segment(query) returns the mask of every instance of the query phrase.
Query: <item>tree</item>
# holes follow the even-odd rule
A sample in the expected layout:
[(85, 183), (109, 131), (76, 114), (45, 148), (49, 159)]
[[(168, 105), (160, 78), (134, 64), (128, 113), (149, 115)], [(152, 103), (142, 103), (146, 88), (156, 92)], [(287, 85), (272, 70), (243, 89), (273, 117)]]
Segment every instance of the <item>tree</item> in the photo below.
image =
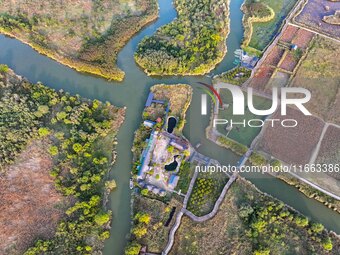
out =
[(167, 149), (169, 153), (173, 153), (174, 151), (174, 147), (173, 146), (169, 146)]
[(242, 206), (239, 211), (239, 216), (244, 219), (247, 220), (249, 217), (254, 211), (254, 209), (249, 205), (244, 205), (246, 206)]
[(142, 189), (141, 191), (141, 195), (146, 196), (148, 195), (148, 189)]
[(333, 245), (331, 239), (328, 237), (322, 241), (322, 245), (325, 250), (330, 251), (333, 249)]
[(111, 181), (106, 181), (105, 185), (106, 189), (109, 189), (107, 190), (111, 191), (117, 187), (115, 180), (109, 180)]
[(318, 223), (313, 223), (311, 227), (312, 231), (315, 233), (319, 233), (323, 231), (324, 227), (322, 224)]
[(38, 132), (40, 137), (45, 137), (49, 135), (50, 134), (50, 130), (49, 129), (45, 127), (40, 127), (42, 128), (39, 128)]
[(304, 227), (307, 226), (309, 222), (307, 218), (305, 217), (298, 217), (295, 219), (295, 223), (300, 227)]
[(0, 73), (2, 73), (3, 74), (8, 72), (9, 70), (8, 66), (3, 64), (0, 64)]
[(78, 143), (75, 143), (75, 145), (74, 143), (72, 147), (75, 152), (78, 153), (82, 150), (82, 145)]
[(270, 254), (270, 250), (268, 249), (264, 249), (262, 250), (258, 250), (254, 252), (254, 255), (269, 255)]
[(141, 238), (147, 234), (147, 228), (140, 224), (137, 225), (137, 226), (132, 229), (132, 234), (134, 234), (137, 238)]
[(94, 219), (96, 223), (100, 226), (102, 226), (107, 223), (110, 219), (110, 215), (107, 213), (99, 213), (101, 214), (97, 214), (95, 217), (95, 219)]
[(141, 247), (141, 245), (135, 242), (132, 243), (131, 243), (126, 247), (125, 251), (125, 255), (138, 255), (140, 251)]
[(55, 156), (59, 153), (58, 148), (57, 146), (52, 146), (49, 148), (49, 152), (51, 156)]
[(136, 220), (141, 223), (149, 224), (149, 223), (151, 219), (150, 215), (146, 213), (144, 213), (138, 212), (135, 216), (135, 220)]

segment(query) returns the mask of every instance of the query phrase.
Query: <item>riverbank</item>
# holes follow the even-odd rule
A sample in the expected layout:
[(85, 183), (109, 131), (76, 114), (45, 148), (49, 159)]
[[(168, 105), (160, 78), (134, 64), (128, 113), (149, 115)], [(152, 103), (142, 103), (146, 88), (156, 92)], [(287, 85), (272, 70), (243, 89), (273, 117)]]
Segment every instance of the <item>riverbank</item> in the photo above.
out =
[[(122, 81), (124, 77), (125, 73), (117, 67), (116, 62), (118, 53), (132, 37), (144, 27), (157, 19), (158, 15), (158, 5), (156, 0), (150, 2), (146, 1), (138, 4), (140, 5), (131, 9), (128, 17), (123, 13), (127, 11), (122, 6), (118, 6), (112, 16), (106, 11), (99, 11), (100, 7), (90, 5), (92, 11), (87, 18), (93, 22), (93, 27), (89, 27), (86, 31), (75, 22), (79, 18), (75, 12), (69, 16), (63, 17), (63, 21), (58, 20), (63, 15), (61, 11), (69, 12), (76, 7), (83, 10), (85, 15), (88, 7), (81, 4), (73, 4), (70, 2), (66, 2), (61, 5), (52, 5), (47, 1), (44, 2), (45, 8), (42, 10), (37, 10), (29, 4), (19, 6), (16, 14), (10, 13), (11, 9), (6, 4), (0, 8), (0, 15), (2, 11), (0, 22), (0, 33), (17, 39), (28, 45), (40, 53), (64, 65), (81, 72), (100, 76), (107, 79), (112, 80)], [(30, 12), (26, 13), (20, 13), (21, 8), (29, 7)], [(101, 21), (95, 19), (90, 15), (100, 16)], [(44, 12), (50, 10), (51, 15)], [(100, 4), (103, 5), (109, 4), (105, 2)], [(85, 21), (83, 21), (84, 26), (87, 26)], [(131, 0), (130, 9), (133, 4)]]
[(261, 192), (251, 183), (239, 177), (236, 182), (232, 184), (226, 195), (216, 216), (208, 221), (198, 223), (193, 221), (188, 217), (184, 216), (175, 237), (175, 245), (169, 254), (210, 254), (232, 252), (247, 254), (265, 253), (281, 254), (288, 251), (292, 253), (297, 253), (304, 252), (309, 253), (316, 252), (319, 254), (329, 254), (330, 249), (332, 254), (338, 254), (340, 241), (338, 236), (324, 229), (322, 225), (308, 221), (305, 217), (291, 208), (286, 206), (281, 202)]
[(274, 1), (263, 0), (255, 2), (245, 0), (242, 9), (244, 13), (243, 19), (243, 23), (245, 30), (243, 43), (242, 48), (250, 54), (261, 56), (262, 54), (275, 37), (278, 31), (282, 28), (285, 18), (288, 17), (290, 12), (296, 8), (298, 1), (294, 0), (280, 0), (273, 2)]
[(125, 109), (102, 103), (97, 100), (89, 100), (63, 92), (57, 92), (40, 84), (32, 84), (12, 71), (1, 66), (0, 73), (1, 102), (0, 119), (6, 120), (0, 130), (0, 169), (6, 169), (2, 172), (1, 185), (1, 190), (3, 205), (0, 215), (3, 230), (0, 238), (4, 241), (0, 247), (1, 253), (22, 253), (26, 251), (30, 255), (46, 252), (64, 253), (66, 251), (73, 253), (89, 251), (97, 252), (103, 249), (104, 240), (108, 238), (111, 213), (106, 206), (107, 194), (115, 188), (115, 182), (109, 179), (107, 175), (115, 158), (116, 135), (125, 118)]
[(275, 177), (280, 179), (292, 186), (293, 186), (309, 198), (314, 199), (323, 204), (329, 208), (339, 213), (340, 213), (340, 201), (333, 198), (324, 193), (297, 179), (292, 176), (289, 176), (289, 174), (282, 173), (280, 174), (274, 175)]
[[(178, 19), (167, 25), (161, 28), (152, 36), (141, 41), (135, 55), (135, 62), (149, 75), (175, 76), (180, 75), (202, 75), (210, 72), (222, 61), (227, 51), (226, 43), (225, 42), (230, 30), (230, 16), (229, 12), (230, 8), (230, 0), (226, 3), (219, 0), (210, 0), (210, 4), (204, 3), (200, 4), (193, 1), (185, 2), (175, 1), (175, 6), (178, 12)], [(202, 18), (208, 15), (212, 18), (209, 19)], [(199, 10), (198, 6), (205, 6)], [(205, 28), (210, 27), (210, 29)]]

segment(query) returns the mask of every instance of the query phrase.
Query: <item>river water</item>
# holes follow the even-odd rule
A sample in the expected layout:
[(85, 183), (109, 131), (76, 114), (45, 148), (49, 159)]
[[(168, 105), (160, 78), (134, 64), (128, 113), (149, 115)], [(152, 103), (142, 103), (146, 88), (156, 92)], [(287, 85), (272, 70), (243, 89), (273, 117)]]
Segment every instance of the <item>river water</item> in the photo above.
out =
[[(184, 130), (184, 134), (193, 144), (202, 143), (199, 152), (217, 160), (224, 164), (236, 164), (238, 157), (231, 152), (219, 147), (205, 138), (205, 130), (209, 122), (209, 117), (202, 117), (200, 113), (200, 96), (201, 92), (198, 88), (197, 81), (211, 82), (211, 79), (204, 76), (178, 77), (148, 77), (134, 62), (133, 55), (139, 41), (147, 35), (152, 35), (159, 27), (172, 21), (177, 14), (170, 0), (159, 0), (160, 16), (156, 22), (148, 26), (132, 38), (119, 54), (118, 59), (118, 65), (127, 75), (122, 83), (110, 82), (94, 76), (79, 73), (52, 60), (39, 54), (31, 48), (17, 40), (0, 35), (0, 63), (6, 64), (18, 74), (26, 77), (32, 82), (40, 81), (51, 88), (59, 89), (88, 98), (109, 101), (116, 106), (127, 107), (126, 119), (118, 135), (118, 144), (117, 149), (118, 157), (110, 176), (116, 180), (118, 187), (110, 196), (110, 205), (113, 215), (111, 237), (105, 242), (104, 255), (118, 255), (123, 253), (130, 227), (130, 195), (129, 182), (132, 156), (131, 149), (134, 131), (138, 128), (141, 118), (141, 114), (150, 86), (159, 83), (173, 84), (178, 83), (186, 83), (192, 85), (194, 92), (193, 99), (187, 115), (187, 123)], [(270, 176), (252, 174), (245, 176), (261, 190), (281, 200), (317, 222), (321, 222), (327, 228), (340, 234), (340, 216), (317, 201), (306, 197), (296, 189)], [(212, 72), (216, 74), (233, 68), (234, 50), (240, 47), (243, 34), (241, 5), (244, 0), (231, 0), (230, 8), (231, 12), (231, 31), (227, 40), (228, 52), (224, 59)]]

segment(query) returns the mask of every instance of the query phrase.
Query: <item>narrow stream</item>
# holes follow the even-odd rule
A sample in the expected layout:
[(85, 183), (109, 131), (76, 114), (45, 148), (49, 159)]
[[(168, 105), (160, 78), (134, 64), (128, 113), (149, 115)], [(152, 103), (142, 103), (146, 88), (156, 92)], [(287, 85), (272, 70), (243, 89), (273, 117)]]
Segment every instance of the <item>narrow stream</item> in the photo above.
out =
[[(173, 84), (178, 83), (186, 83), (192, 85), (194, 92), (193, 100), (187, 115), (187, 122), (184, 133), (190, 140), (193, 145), (201, 143), (200, 152), (219, 161), (223, 164), (236, 164), (238, 157), (231, 152), (217, 146), (205, 138), (205, 129), (209, 122), (209, 117), (202, 117), (200, 113), (200, 92), (196, 81), (211, 82), (210, 78), (204, 76), (182, 77), (149, 77), (142, 72), (134, 62), (133, 55), (138, 43), (143, 37), (153, 34), (159, 27), (172, 21), (177, 14), (170, 0), (159, 0), (160, 12), (160, 18), (154, 23), (148, 26), (132, 38), (119, 54), (118, 59), (118, 66), (126, 72), (125, 80), (121, 83), (111, 82), (89, 75), (79, 73), (52, 60), (39, 54), (31, 48), (17, 40), (0, 35), (0, 63), (6, 64), (18, 74), (26, 77), (32, 82), (40, 81), (51, 88), (59, 89), (88, 98), (109, 101), (119, 107), (127, 106), (126, 119), (118, 135), (118, 144), (117, 148), (118, 158), (111, 172), (111, 177), (117, 181), (118, 188), (111, 194), (110, 205), (113, 215), (111, 237), (105, 242), (104, 254), (117, 255), (123, 253), (130, 227), (130, 195), (129, 182), (132, 156), (131, 151), (134, 131), (138, 128), (141, 118), (141, 114), (150, 86), (159, 83)], [(340, 215), (316, 201), (306, 197), (296, 189), (270, 176), (258, 175), (248, 175), (247, 178), (253, 182), (259, 189), (281, 200), (314, 220), (322, 223), (327, 228), (340, 234)], [(227, 55), (212, 73), (220, 73), (233, 67), (234, 50), (239, 48), (243, 34), (241, 5), (244, 0), (231, 0), (231, 31), (227, 41), (228, 51)]]

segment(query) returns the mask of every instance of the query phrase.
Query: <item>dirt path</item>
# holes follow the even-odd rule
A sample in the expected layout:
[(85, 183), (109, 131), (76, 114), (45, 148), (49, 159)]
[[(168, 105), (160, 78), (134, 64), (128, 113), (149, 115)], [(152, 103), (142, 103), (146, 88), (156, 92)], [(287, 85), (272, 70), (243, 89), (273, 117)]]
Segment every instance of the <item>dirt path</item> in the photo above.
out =
[(183, 206), (181, 210), (176, 216), (176, 220), (174, 225), (171, 229), (169, 233), (168, 242), (165, 248), (162, 253), (162, 255), (167, 255), (170, 251), (174, 243), (175, 234), (180, 225), (182, 217), (183, 216), (185, 211), (186, 211), (187, 204), (188, 202), (195, 183), (198, 176), (198, 171), (194, 171), (194, 174), (192, 178), (186, 195), (184, 199)]

